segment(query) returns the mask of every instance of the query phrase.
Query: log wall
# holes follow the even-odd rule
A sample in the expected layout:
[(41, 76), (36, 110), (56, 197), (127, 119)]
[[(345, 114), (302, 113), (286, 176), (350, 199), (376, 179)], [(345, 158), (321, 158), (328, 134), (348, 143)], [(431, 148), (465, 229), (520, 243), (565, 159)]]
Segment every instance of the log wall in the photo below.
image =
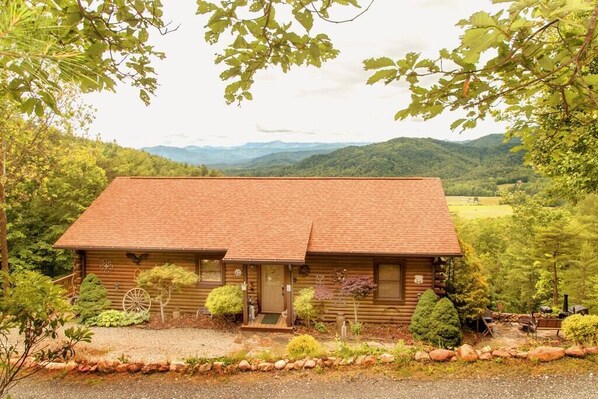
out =
[[(96, 251), (86, 251), (84, 255), (84, 274), (95, 273), (107, 288), (113, 309), (122, 309), (122, 300), (125, 293), (135, 287), (135, 278), (139, 272), (166, 263), (174, 263), (196, 273), (196, 254), (187, 252), (169, 253), (149, 252), (149, 257), (137, 265), (127, 258), (125, 252)], [(351, 298), (344, 298), (339, 294), (340, 286), (334, 280), (336, 269), (346, 269), (347, 276), (356, 275), (367, 275), (373, 277), (375, 259), (371, 257), (357, 256), (307, 256), (306, 262), (310, 269), (308, 276), (301, 275), (299, 266), (293, 267), (293, 295), (297, 296), (300, 289), (321, 284), (326, 285), (334, 294), (334, 299), (323, 302), (325, 309), (323, 316), (324, 321), (334, 321), (337, 315), (342, 314), (349, 319), (354, 315)], [(418, 300), (418, 294), (433, 286), (433, 270), (431, 258), (409, 258), (404, 260), (405, 267), (404, 300), (396, 303), (376, 303), (372, 295), (361, 302), (358, 313), (360, 321), (369, 323), (382, 322), (408, 323)], [(185, 288), (180, 292), (174, 294), (166, 309), (169, 313), (174, 310), (195, 314), (199, 308), (203, 309), (208, 293), (216, 286), (200, 284)], [(248, 294), (254, 301), (258, 299), (259, 281), (259, 265), (249, 265), (247, 269), (248, 273)], [(225, 266), (225, 284), (242, 284), (244, 277), (235, 275), (235, 269), (243, 269), (242, 265), (229, 264)], [(415, 275), (421, 275), (425, 278), (421, 284), (415, 283)], [(112, 268), (102, 268), (103, 260), (110, 260)], [(158, 304), (152, 304), (152, 311), (158, 311)]]

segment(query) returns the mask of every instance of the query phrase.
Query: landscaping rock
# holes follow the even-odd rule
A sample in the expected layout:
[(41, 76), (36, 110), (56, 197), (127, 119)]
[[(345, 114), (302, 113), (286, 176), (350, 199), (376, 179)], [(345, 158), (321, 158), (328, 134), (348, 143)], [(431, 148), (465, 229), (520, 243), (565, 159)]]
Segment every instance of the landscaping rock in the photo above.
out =
[(598, 355), (598, 347), (587, 347), (589, 348), (585, 348), (585, 351), (586, 355)]
[(316, 361), (312, 359), (309, 359), (304, 362), (304, 366), (302, 366), (306, 369), (311, 369), (316, 367)]
[(363, 361), (366, 359), (366, 355), (360, 355), (360, 357), (359, 355), (355, 361), (355, 364), (359, 366), (362, 365)]
[(90, 371), (91, 367), (89, 364), (81, 364), (77, 366), (77, 371), (81, 373), (87, 373)]
[(381, 355), (380, 356), (380, 362), (385, 363), (392, 363), (395, 361), (395, 357), (391, 354), (385, 353)]
[(455, 352), (451, 350), (443, 349), (436, 349), (429, 352), (429, 354), (430, 359), (440, 362), (447, 361), (449, 361), (454, 355), (455, 357)]
[(61, 371), (66, 369), (66, 363), (56, 362), (50, 362), (45, 365), (45, 369), (49, 371)]
[(293, 370), (294, 368), (294, 363), (292, 362), (290, 362), (286, 364), (285, 369), (286, 370)]
[(294, 369), (298, 370), (303, 368), (304, 364), (305, 364), (305, 360), (296, 360), (294, 364)]
[(128, 371), (131, 373), (136, 373), (141, 371), (142, 367), (142, 365), (138, 363), (131, 363), (129, 364), (128, 365)]
[(112, 362), (104, 361), (100, 361), (99, 363), (98, 361), (97, 367), (98, 371), (102, 373), (113, 373), (115, 370), (114, 364)]
[(115, 368), (115, 370), (117, 373), (121, 373), (128, 372), (128, 363), (120, 363), (122, 364), (118, 364)]
[(454, 357), (453, 355), (450, 359), (451, 362), (456, 362), (458, 359), (459, 358), (455, 355)]
[(154, 373), (158, 371), (160, 367), (160, 365), (155, 363), (151, 363), (153, 364), (148, 364), (142, 367), (141, 369), (141, 373), (144, 374), (150, 374)]
[(285, 368), (287, 364), (287, 361), (285, 360), (277, 360), (279, 361), (275, 362), (274, 366), (276, 370), (281, 370)]
[(467, 344), (464, 344), (457, 349), (457, 356), (462, 360), (468, 362), (474, 362), (478, 360), (478, 355), (474, 348)]
[(224, 363), (222, 362), (214, 362), (213, 365), (213, 370), (218, 373), (221, 374), (224, 372)]
[(490, 353), (492, 352), (492, 348), (489, 346), (484, 346), (481, 350), (482, 353)]
[(510, 358), (512, 357), (511, 353), (507, 350), (503, 349), (497, 349), (491, 352), (493, 357), (504, 358)]
[(330, 367), (334, 366), (334, 364), (335, 360), (328, 359), (324, 361), (323, 360), (323, 365), (326, 367)]
[(483, 353), (479, 355), (478, 359), (481, 360), (492, 360), (492, 354), (489, 352), (483, 352)]
[(565, 355), (565, 351), (563, 348), (555, 347), (538, 347), (528, 353), (528, 358), (534, 361), (547, 362), (557, 360), (563, 358)]
[(67, 372), (71, 372), (76, 369), (78, 365), (77, 364), (75, 361), (70, 361), (66, 363), (66, 365), (65, 369)]
[(518, 352), (515, 356), (516, 358), (521, 359), (527, 359), (528, 355), (528, 352)]
[(427, 352), (423, 351), (417, 351), (415, 354), (414, 359), (417, 361), (423, 362), (427, 362), (430, 361), (430, 357)]
[(94, 364), (90, 366), (89, 372), (91, 373), (96, 372), (98, 368), (97, 364)]
[(212, 370), (212, 363), (203, 363), (205, 364), (201, 364), (198, 368), (198, 372), (201, 373), (205, 373), (211, 370)]
[(258, 365), (258, 370), (266, 372), (270, 371), (274, 369), (274, 364), (269, 362), (263, 362)]
[(574, 347), (570, 347), (565, 350), (565, 355), (570, 357), (581, 358), (585, 358), (586, 354), (586, 353), (583, 347), (579, 346), (572, 346)]
[(250, 363), (246, 360), (243, 360), (239, 363), (238, 368), (241, 371), (250, 371), (251, 369), (252, 368)]
[(377, 362), (376, 357), (372, 355), (367, 355), (365, 359), (363, 360), (362, 365), (362, 366), (369, 367), (374, 366)]
[(184, 361), (180, 360), (176, 360), (171, 362), (169, 367), (170, 371), (179, 372), (185, 372), (187, 369), (187, 365)]

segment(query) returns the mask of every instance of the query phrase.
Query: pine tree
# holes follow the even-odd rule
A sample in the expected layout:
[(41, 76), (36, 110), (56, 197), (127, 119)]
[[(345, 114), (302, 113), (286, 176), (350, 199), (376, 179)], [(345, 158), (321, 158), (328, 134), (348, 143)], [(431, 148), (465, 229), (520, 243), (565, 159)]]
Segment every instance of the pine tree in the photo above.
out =
[(85, 322), (89, 318), (97, 316), (104, 310), (110, 307), (111, 303), (107, 296), (107, 291), (98, 277), (93, 274), (88, 274), (82, 282), (79, 296), (76, 308), (78, 314), (81, 322)]
[(430, 328), (427, 335), (426, 340), (433, 344), (443, 347), (455, 347), (460, 344), (462, 337), (461, 324), (460, 326), (459, 316), (452, 302), (447, 298), (443, 298), (437, 302), (431, 315), (431, 321)]
[(437, 296), (433, 290), (429, 289), (422, 294), (414, 311), (409, 328), (409, 329), (415, 339), (424, 340), (429, 331), (431, 322), (431, 315), (438, 300)]

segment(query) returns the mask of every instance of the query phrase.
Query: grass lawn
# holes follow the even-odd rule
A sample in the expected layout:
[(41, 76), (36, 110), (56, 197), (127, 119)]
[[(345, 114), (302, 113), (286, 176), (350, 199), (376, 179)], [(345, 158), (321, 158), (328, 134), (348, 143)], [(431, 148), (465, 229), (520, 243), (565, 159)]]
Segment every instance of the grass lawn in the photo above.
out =
[(460, 196), (447, 196), (446, 198), (450, 211), (457, 214), (464, 219), (487, 218), (492, 218), (512, 215), (512, 209), (510, 205), (500, 205), (500, 197), (476, 197), (479, 201), (478, 203), (474, 203), (474, 197)]

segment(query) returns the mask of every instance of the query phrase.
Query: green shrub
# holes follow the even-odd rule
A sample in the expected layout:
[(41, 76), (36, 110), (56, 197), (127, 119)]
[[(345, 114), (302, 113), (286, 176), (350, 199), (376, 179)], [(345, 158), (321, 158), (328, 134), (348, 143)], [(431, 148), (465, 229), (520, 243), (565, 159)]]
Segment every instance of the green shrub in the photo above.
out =
[(578, 344), (585, 344), (590, 345), (598, 343), (598, 315), (583, 315), (577, 314), (565, 318), (562, 323), (562, 330), (565, 336), (568, 339)]
[(90, 318), (98, 315), (103, 311), (109, 308), (111, 303), (107, 296), (107, 291), (98, 277), (93, 274), (88, 274), (83, 281), (81, 285), (79, 296), (76, 307), (76, 312), (78, 313), (80, 321), (83, 323)]
[(363, 324), (360, 322), (351, 322), (350, 327), (350, 329), (352, 333), (355, 337), (359, 337), (361, 335), (363, 328)]
[(328, 329), (326, 325), (322, 322), (316, 322), (314, 325), (314, 329), (320, 333), (324, 333), (328, 332)]
[(425, 340), (430, 330), (431, 319), (431, 315), (438, 300), (437, 296), (433, 290), (429, 289), (422, 294), (414, 311), (409, 327), (409, 331), (412, 333), (413, 337), (419, 340)]
[(231, 315), (242, 313), (243, 309), (243, 294), (241, 288), (237, 285), (223, 285), (225, 286), (218, 287), (212, 290), (207, 297), (205, 305), (209, 312), (214, 316)]
[(293, 307), (296, 315), (306, 322), (309, 327), (311, 319), (318, 315), (317, 309), (313, 306), (312, 302), (314, 298), (315, 292), (314, 287), (310, 287), (301, 289), (296, 297), (293, 302)]
[(304, 358), (309, 356), (312, 357), (316, 357), (322, 354), (323, 350), (322, 346), (318, 342), (313, 336), (306, 334), (304, 335), (300, 335), (295, 337), (290, 340), (286, 347), (288, 355), (293, 358), (298, 359)]
[(149, 312), (127, 312), (116, 310), (105, 310), (97, 316), (87, 319), (85, 323), (88, 326), (111, 327), (121, 327), (138, 324), (142, 323), (149, 320)]
[(429, 333), (427, 334), (426, 339), (431, 343), (440, 347), (455, 347), (460, 344), (462, 337), (462, 333), (458, 314), (454, 305), (448, 298), (441, 298), (436, 304), (431, 315), (431, 321)]

